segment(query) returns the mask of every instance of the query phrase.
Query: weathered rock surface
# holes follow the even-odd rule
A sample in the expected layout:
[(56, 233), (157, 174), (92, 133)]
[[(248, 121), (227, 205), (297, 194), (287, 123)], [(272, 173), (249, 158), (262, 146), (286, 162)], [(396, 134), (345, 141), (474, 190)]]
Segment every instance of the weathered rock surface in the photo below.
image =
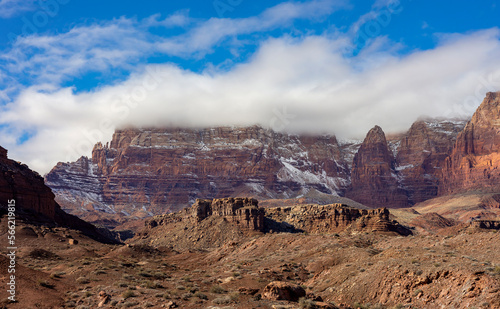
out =
[[(387, 207), (392, 208), (407, 207), (443, 195), (476, 190), (494, 192), (498, 190), (500, 158), (498, 151), (500, 147), (500, 113), (498, 93), (489, 93), (466, 127), (462, 120), (419, 120), (405, 133), (387, 139), (381, 128), (377, 126), (370, 130), (363, 142), (353, 141), (338, 142), (334, 136), (301, 136), (275, 132), (257, 126), (240, 128), (226, 127), (199, 129), (125, 129), (116, 131), (109, 145), (96, 144), (91, 158), (83, 157), (72, 163), (59, 163), (46, 177), (46, 181), (56, 194), (56, 199), (63, 208), (83, 218), (113, 226), (131, 218), (142, 218), (177, 210), (195, 202), (196, 198), (218, 198), (226, 196), (250, 196), (263, 200), (275, 200), (301, 198), (318, 203), (325, 200), (324, 196), (341, 195), (373, 208)], [(498, 201), (490, 200), (496, 205)]]
[(44, 179), (38, 174), (30, 170), (28, 166), (12, 160), (8, 159), (6, 149), (0, 147), (0, 211), (6, 214), (9, 200), (15, 200), (16, 212), (15, 211), (16, 219), (27, 219), (32, 223), (37, 224), (53, 224), (83, 231), (88, 236), (100, 241), (107, 242), (115, 242), (111, 239), (104, 235), (94, 226), (74, 216), (65, 213), (55, 201), (53, 192), (44, 183)]
[(179, 222), (189, 223), (195, 225), (209, 217), (222, 218), (237, 225), (240, 228), (251, 231), (264, 231), (264, 209), (258, 207), (258, 200), (251, 198), (224, 198), (222, 199), (199, 199), (190, 207), (182, 210), (176, 213), (157, 216), (150, 220), (146, 221), (146, 227), (153, 228), (160, 225), (166, 225)]
[(346, 194), (347, 197), (370, 207), (384, 207), (388, 205), (392, 207), (405, 207), (409, 205), (407, 192), (403, 189), (395, 170), (395, 160), (393, 154), (390, 150), (383, 130), (378, 126), (370, 130), (353, 159), (353, 164), (351, 174), (351, 184)]
[(479, 190), (489, 192), (500, 190), (499, 182), (500, 178), (500, 92), (489, 92), (471, 119), (457, 137), (454, 147), (450, 156), (446, 159), (442, 175), (440, 186), (440, 194), (449, 194), (463, 192), (471, 190)]
[(178, 210), (200, 198), (214, 198), (228, 196), (253, 196), (257, 198), (288, 198), (315, 191), (331, 194), (342, 193), (348, 181), (349, 173), (335, 136), (300, 136), (274, 132), (257, 126), (241, 128), (224, 127), (203, 129), (128, 129), (116, 131), (109, 145), (96, 144), (91, 159), (84, 157), (73, 163), (59, 163), (46, 177), (46, 182), (57, 195), (57, 201), (66, 209), (83, 217), (94, 210), (132, 217), (143, 217)]
[[(203, 226), (207, 222), (217, 222), (216, 226), (222, 220), (243, 232), (307, 232), (313, 234), (330, 234), (348, 231), (383, 232), (391, 232), (408, 236), (411, 232), (389, 217), (390, 213), (387, 209), (357, 209), (340, 204), (324, 205), (303, 205), (287, 207), (267, 208), (258, 208), (258, 201), (252, 198), (225, 198), (223, 199), (199, 199), (190, 207), (175, 213), (156, 216), (146, 221), (144, 230), (138, 234), (138, 238), (162, 237), (177, 228), (183, 232), (194, 227), (197, 228)], [(210, 228), (204, 233), (197, 234), (195, 230), (191, 233), (187, 233), (184, 238), (193, 237), (197, 239), (211, 234)]]
[(500, 230), (500, 221), (496, 220), (478, 220), (471, 222), (470, 226), (474, 228), (487, 229)]
[(43, 214), (51, 219), (55, 219), (57, 206), (54, 200), (54, 195), (49, 188), (45, 185), (42, 177), (35, 172), (31, 171), (27, 166), (18, 162), (8, 159), (6, 149), (0, 147), (0, 203), (4, 208), (9, 200), (15, 199), (17, 206)]
[(386, 208), (374, 209), (369, 210), (352, 208), (341, 204), (333, 204), (329, 205), (303, 205), (288, 207), (284, 207), (270, 208), (266, 209), (266, 217), (276, 222), (281, 222), (293, 229), (303, 231), (314, 234), (329, 233), (338, 233), (347, 230), (374, 232), (394, 232), (403, 235), (409, 235), (411, 232), (395, 221), (389, 218), (390, 213)]
[(408, 132), (400, 139), (396, 157), (396, 170), (401, 180), (401, 184), (407, 192), (410, 204), (415, 204), (436, 197), (438, 193), (439, 180), (446, 157), (451, 153), (456, 137), (465, 125), (466, 121), (462, 120), (434, 120), (429, 119), (418, 121), (413, 124)]
[(270, 300), (277, 300), (298, 301), (302, 297), (306, 297), (306, 291), (301, 287), (297, 285), (285, 282), (273, 281), (267, 285), (264, 289), (262, 293), (262, 298)]

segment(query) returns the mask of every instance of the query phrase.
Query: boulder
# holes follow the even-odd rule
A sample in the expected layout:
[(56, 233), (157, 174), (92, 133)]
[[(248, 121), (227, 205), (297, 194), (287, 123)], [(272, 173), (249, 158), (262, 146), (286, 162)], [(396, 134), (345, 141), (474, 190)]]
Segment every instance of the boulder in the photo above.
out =
[(262, 298), (270, 300), (284, 300), (297, 302), (301, 298), (306, 296), (306, 291), (301, 287), (297, 285), (286, 282), (275, 281), (268, 284), (264, 289), (262, 293)]

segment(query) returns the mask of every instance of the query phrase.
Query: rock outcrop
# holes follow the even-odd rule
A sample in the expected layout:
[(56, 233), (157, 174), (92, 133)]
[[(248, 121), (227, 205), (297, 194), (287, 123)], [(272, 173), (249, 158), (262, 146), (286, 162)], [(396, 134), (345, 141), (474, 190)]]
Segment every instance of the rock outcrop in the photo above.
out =
[(210, 217), (215, 218), (222, 218), (227, 221), (232, 223), (242, 229), (250, 231), (264, 231), (264, 209), (258, 207), (258, 200), (251, 198), (224, 198), (220, 199), (199, 199), (190, 207), (182, 210), (176, 213), (158, 216), (146, 221), (147, 228), (154, 228), (158, 226), (181, 222), (188, 223), (194, 225), (198, 224), (202, 221)]
[(29, 209), (35, 212), (40, 213), (51, 219), (55, 219), (57, 206), (54, 200), (54, 195), (49, 188), (45, 185), (42, 177), (38, 174), (32, 171), (25, 165), (7, 158), (7, 149), (0, 147), (0, 202), (2, 206), (6, 206), (8, 200), (15, 200), (16, 205), (25, 209)]
[(408, 235), (412, 233), (395, 221), (390, 219), (390, 214), (388, 209), (384, 208), (367, 210), (354, 208), (341, 204), (332, 204), (330, 205), (302, 205), (287, 207), (279, 207), (266, 209), (266, 217), (272, 221), (284, 224), (285, 228), (289, 227), (295, 230), (316, 234), (327, 233), (325, 234), (339, 233), (347, 230), (371, 232), (394, 232), (403, 235)]
[(199, 199), (190, 207), (175, 213), (156, 216), (146, 221), (146, 234), (151, 230), (159, 226), (167, 226), (179, 223), (195, 226), (208, 219), (216, 219), (221, 218), (244, 231), (271, 232), (287, 231), (292, 232), (306, 232), (314, 234), (323, 233), (330, 234), (343, 232), (348, 230), (370, 232), (394, 232), (404, 236), (412, 233), (395, 221), (389, 218), (390, 214), (386, 208), (376, 209), (356, 209), (342, 204), (322, 205), (302, 205), (286, 207), (266, 208), (259, 208), (257, 199), (249, 198), (224, 198), (222, 199)]
[(306, 296), (306, 291), (300, 286), (286, 282), (277, 281), (273, 281), (264, 288), (262, 292), (262, 298), (270, 300), (282, 300), (293, 301), (297, 302), (301, 298)]
[(55, 201), (53, 192), (44, 183), (44, 179), (38, 174), (30, 170), (28, 166), (12, 160), (8, 159), (6, 149), (0, 147), (0, 211), (6, 214), (9, 200), (15, 200), (16, 212), (15, 211), (16, 219), (26, 220), (34, 224), (39, 224), (58, 225), (82, 231), (85, 234), (99, 241), (113, 243), (116, 241), (102, 233), (94, 226), (74, 216), (65, 213)]
[(451, 154), (445, 161), (444, 167), (440, 184), (440, 194), (449, 194), (463, 192), (470, 190), (495, 191), (500, 189), (500, 92), (489, 92), (483, 101), (463, 130), (458, 136)]
[(500, 230), (500, 221), (496, 220), (476, 220), (471, 222), (470, 227), (475, 228), (483, 229), (487, 229)]
[(370, 207), (384, 207), (389, 205), (392, 207), (405, 207), (409, 205), (407, 193), (402, 187), (395, 169), (395, 160), (393, 154), (390, 150), (383, 130), (378, 126), (375, 127), (369, 131), (360, 148), (354, 157), (351, 174), (351, 184), (346, 194), (347, 197)]

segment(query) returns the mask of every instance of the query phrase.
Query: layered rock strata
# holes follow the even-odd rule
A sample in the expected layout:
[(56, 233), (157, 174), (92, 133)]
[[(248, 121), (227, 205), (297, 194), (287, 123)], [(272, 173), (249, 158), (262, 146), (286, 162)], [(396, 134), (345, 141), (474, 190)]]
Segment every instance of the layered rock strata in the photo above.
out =
[(389, 206), (393, 207), (405, 207), (409, 205), (407, 192), (403, 189), (399, 179), (395, 171), (395, 160), (393, 154), (390, 150), (383, 130), (378, 125), (369, 131), (354, 158), (351, 173), (351, 184), (345, 196), (372, 208)]
[(450, 156), (446, 159), (441, 177), (440, 188), (440, 194), (449, 194), (475, 190), (494, 192), (500, 190), (500, 92), (489, 92), (481, 104), (465, 127), (459, 134)]
[(264, 231), (264, 209), (259, 207), (257, 199), (249, 198), (224, 198), (222, 199), (199, 199), (190, 207), (182, 210), (176, 213), (158, 216), (146, 221), (146, 227), (151, 228), (159, 226), (182, 222), (195, 225), (208, 218), (222, 218), (226, 221), (230, 222), (242, 229), (250, 231)]
[(53, 192), (44, 183), (44, 179), (38, 174), (30, 170), (28, 166), (12, 160), (8, 159), (6, 149), (0, 147), (0, 211), (3, 214), (7, 213), (9, 201), (15, 200), (15, 216), (16, 220), (26, 220), (33, 224), (56, 225), (70, 228), (82, 231), (85, 234), (99, 241), (111, 243), (118, 242), (104, 230), (100, 231), (94, 226), (74, 216), (65, 213), (55, 201)]
[(341, 204), (333, 204), (329, 205), (303, 205), (288, 207), (279, 207), (266, 209), (266, 217), (277, 222), (284, 222), (297, 230), (314, 234), (323, 233), (339, 233), (347, 230), (371, 232), (394, 232), (403, 235), (408, 235), (412, 233), (395, 221), (390, 219), (390, 213), (388, 209), (384, 208), (367, 210), (354, 208)]

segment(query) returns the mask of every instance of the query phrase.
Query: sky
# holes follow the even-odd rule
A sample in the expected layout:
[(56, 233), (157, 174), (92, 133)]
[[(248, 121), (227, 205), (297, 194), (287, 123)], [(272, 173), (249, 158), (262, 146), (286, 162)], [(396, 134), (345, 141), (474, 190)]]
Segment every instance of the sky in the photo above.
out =
[(288, 1), (234, 0), (143, 1), (121, 0), (0, 0), (0, 145), (9, 150), (9, 157), (27, 164), (43, 176), (57, 163), (73, 161), (84, 155), (89, 156), (95, 142), (109, 142), (115, 129), (128, 126), (144, 127), (161, 126), (200, 127), (227, 125), (240, 126), (258, 124), (276, 131), (312, 134), (334, 134), (340, 138), (362, 138), (371, 127), (378, 125), (387, 133), (405, 132), (419, 117), (469, 118), (488, 91), (500, 91), (500, 33), (498, 1), (374, 0), (370, 1), (336, 0)]

